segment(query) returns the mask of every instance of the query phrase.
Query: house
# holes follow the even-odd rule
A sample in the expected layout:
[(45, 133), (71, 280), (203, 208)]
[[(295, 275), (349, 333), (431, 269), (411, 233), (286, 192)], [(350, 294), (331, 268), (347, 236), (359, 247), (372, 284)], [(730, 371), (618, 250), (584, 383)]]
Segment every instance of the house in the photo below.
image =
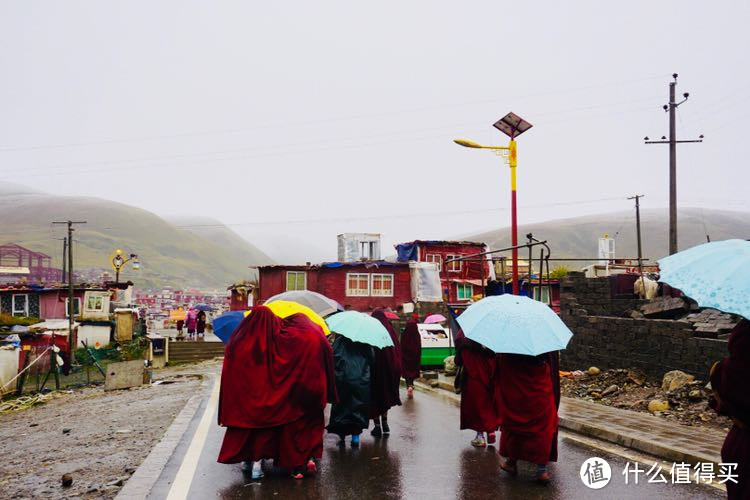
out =
[(271, 265), (258, 267), (259, 273), (258, 298), (261, 303), (269, 298), (282, 292), (296, 290), (311, 290), (322, 294), (340, 303), (343, 307), (360, 311), (369, 311), (379, 308), (387, 308), (396, 309), (405, 303), (412, 301), (411, 269), (407, 262), (389, 262), (382, 260), (369, 261), (324, 263), (316, 265)]
[(433, 263), (437, 266), (444, 298), (449, 303), (460, 303), (468, 301), (473, 298), (480, 298), (484, 296), (484, 288), (491, 276), (490, 264), (486, 257), (482, 256), (461, 260), (455, 260), (487, 251), (486, 245), (480, 242), (460, 241), (426, 240), (415, 240), (411, 242), (402, 243), (395, 246), (398, 254), (397, 259), (400, 263), (412, 261)]
[(233, 284), (227, 288), (230, 294), (230, 301), (229, 308), (231, 311), (242, 310), (246, 310), (253, 306), (254, 303), (257, 298), (258, 289), (254, 283), (244, 281)]
[(547, 279), (543, 277), (541, 280), (537, 277), (533, 275), (530, 279), (521, 280), (521, 289), (523, 294), (535, 300), (543, 302), (551, 306), (555, 312), (560, 312), (560, 281), (557, 279)]
[(0, 273), (0, 282), (7, 283), (11, 283), (24, 279), (30, 283), (43, 283), (60, 282), (62, 277), (62, 270), (51, 267), (51, 257), (46, 254), (28, 249), (14, 243), (0, 245), (0, 268), (5, 268), (4, 272)]

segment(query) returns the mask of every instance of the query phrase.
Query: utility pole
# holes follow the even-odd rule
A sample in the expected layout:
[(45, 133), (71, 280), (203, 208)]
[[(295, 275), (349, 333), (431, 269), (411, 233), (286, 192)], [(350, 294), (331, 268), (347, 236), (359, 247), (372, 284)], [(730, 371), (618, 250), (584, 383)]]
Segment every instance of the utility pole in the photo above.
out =
[(68, 345), (70, 356), (70, 361), (71, 365), (73, 361), (73, 354), (75, 350), (75, 346), (72, 345), (73, 341), (74, 304), (73, 268), (73, 238), (72, 234), (74, 230), (73, 227), (74, 224), (86, 224), (86, 221), (54, 221), (53, 224), (66, 224), (68, 231), (67, 242), (68, 240), (68, 253), (67, 251), (68, 263), (67, 273), (68, 281), (68, 312), (69, 320)]
[(637, 251), (639, 270), (640, 275), (642, 276), (642, 252), (641, 229), (640, 218), (639, 199), (645, 196), (643, 195), (635, 195), (627, 199), (629, 200), (635, 200), (636, 216), (637, 242)]
[(644, 138), (645, 144), (669, 144), (669, 254), (672, 255), (678, 251), (677, 225), (676, 163), (676, 145), (679, 143), (690, 143), (703, 142), (703, 135), (699, 135), (699, 139), (691, 140), (677, 140), (676, 135), (676, 128), (675, 113), (676, 109), (688, 99), (689, 93), (684, 93), (682, 101), (676, 102), (675, 96), (678, 73), (672, 75), (673, 81), (669, 83), (669, 103), (663, 106), (664, 111), (669, 113), (669, 140), (664, 135), (659, 141), (652, 141), (647, 137)]
[(66, 282), (67, 255), (67, 236), (62, 238), (54, 238), (57, 240), (63, 242), (62, 263), (62, 271), (61, 282), (64, 283)]

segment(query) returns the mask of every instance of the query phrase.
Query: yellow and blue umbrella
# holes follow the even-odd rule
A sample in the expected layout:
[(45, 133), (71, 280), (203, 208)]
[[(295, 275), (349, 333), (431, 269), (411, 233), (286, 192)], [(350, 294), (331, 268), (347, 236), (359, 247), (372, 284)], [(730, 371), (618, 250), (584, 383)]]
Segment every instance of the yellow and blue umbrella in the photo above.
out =
[(702, 244), (658, 260), (660, 271), (660, 281), (678, 289), (698, 303), (702, 307), (712, 308), (742, 316), (750, 320), (750, 242), (739, 239), (733, 239)]
[(457, 319), (465, 336), (481, 344), (497, 353), (511, 353), (535, 356), (543, 353), (565, 349), (573, 334), (547, 304), (522, 296), (506, 294), (487, 297), (469, 306)]
[[(277, 316), (281, 318), (285, 318), (298, 313), (304, 314), (306, 316), (314, 323), (320, 326), (326, 335), (330, 335), (330, 331), (324, 319), (314, 311), (308, 307), (297, 303), (289, 301), (278, 300), (268, 304), (263, 304), (267, 307)], [(245, 312), (245, 316), (249, 315), (253, 310)]]

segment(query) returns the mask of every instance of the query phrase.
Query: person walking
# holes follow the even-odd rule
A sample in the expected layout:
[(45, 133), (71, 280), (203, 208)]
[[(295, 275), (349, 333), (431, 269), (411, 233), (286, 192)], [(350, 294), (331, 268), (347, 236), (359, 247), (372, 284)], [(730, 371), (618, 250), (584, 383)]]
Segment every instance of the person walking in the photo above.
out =
[(196, 332), (197, 340), (203, 341), (204, 339), (206, 324), (207, 320), (205, 311), (201, 310), (197, 313), (196, 320)]
[(186, 314), (185, 324), (187, 331), (188, 336), (188, 340), (195, 340), (196, 331), (197, 327), (197, 311), (191, 307)]
[(273, 459), (274, 467), (291, 472), (292, 477), (299, 479), (317, 472), (316, 460), (322, 458), (324, 426), (324, 410), (328, 402), (337, 403), (333, 351), (321, 328), (303, 314), (294, 314), (282, 320), (265, 306), (256, 306), (242, 322), (227, 343), (221, 376), (218, 416), (219, 424), (227, 428), (218, 459), (220, 463), (254, 463), (264, 459)]
[(517, 461), (521, 460), (537, 464), (536, 480), (544, 485), (550, 482), (550, 475), (547, 467), (548, 462), (557, 460), (558, 409), (560, 396), (559, 387), (559, 353), (555, 351), (535, 356), (512, 354), (500, 354), (497, 367), (498, 399), (497, 404), (500, 427), (500, 446), (499, 453), (508, 459), (501, 462), (501, 468), (513, 477), (518, 474)]
[(737, 483), (730, 480), (725, 483), (729, 500), (750, 499), (750, 391), (746, 388), (750, 378), (750, 321), (742, 319), (733, 329), (728, 340), (728, 349), (729, 355), (713, 365), (710, 374), (710, 378), (713, 395), (711, 405), (719, 414), (729, 416), (734, 422), (724, 441), (721, 451), (722, 463), (738, 464), (734, 472), (737, 476)]
[(176, 339), (179, 340), (184, 340), (184, 330), (183, 332), (185, 320), (183, 319), (178, 319), (176, 322), (177, 335)]
[(334, 333), (333, 349), (335, 366), (336, 388), (339, 399), (337, 403), (332, 405), (329, 423), (327, 427), (328, 432), (336, 434), (340, 437), (339, 446), (345, 446), (345, 436), (351, 435), (351, 445), (353, 449), (359, 446), (362, 430), (369, 427), (371, 367), (374, 361), (373, 349), (370, 345), (353, 341), (346, 337)]
[(400, 339), (402, 354), (402, 374), (405, 380), (407, 389), (407, 398), (412, 400), (414, 389), (414, 380), (420, 377), (421, 357), (421, 336), (418, 329), (418, 322), (419, 316), (415, 313), (407, 323), (403, 331)]
[(460, 373), (457, 377), (456, 387), (460, 390), (461, 397), (460, 406), (460, 429), (472, 429), (476, 434), (470, 443), (476, 447), (484, 447), (495, 443), (498, 424), (498, 419), (496, 399), (497, 387), (497, 361), (498, 355), (480, 344), (465, 337), (462, 331), (458, 330), (455, 342), (457, 350), (455, 361)]
[(377, 437), (390, 434), (390, 428), (388, 424), (387, 413), (390, 408), (401, 404), (399, 390), (401, 374), (401, 351), (398, 337), (391, 323), (382, 309), (374, 310), (371, 315), (382, 323), (388, 331), (394, 345), (389, 347), (375, 349), (374, 361), (371, 376), (371, 394), (370, 417), (373, 421), (374, 426), (371, 432), (372, 436)]

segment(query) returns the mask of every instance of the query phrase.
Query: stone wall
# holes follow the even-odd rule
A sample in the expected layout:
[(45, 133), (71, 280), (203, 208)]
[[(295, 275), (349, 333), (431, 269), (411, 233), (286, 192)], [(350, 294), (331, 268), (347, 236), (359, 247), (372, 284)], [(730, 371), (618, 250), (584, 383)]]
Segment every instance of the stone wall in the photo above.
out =
[(572, 272), (561, 281), (561, 306), (570, 309), (579, 309), (578, 314), (613, 316), (625, 316), (631, 311), (635, 309), (647, 301), (637, 299), (632, 293), (632, 288), (627, 291), (631, 293), (618, 293), (616, 279), (615, 277), (607, 277), (587, 278), (580, 272)]

